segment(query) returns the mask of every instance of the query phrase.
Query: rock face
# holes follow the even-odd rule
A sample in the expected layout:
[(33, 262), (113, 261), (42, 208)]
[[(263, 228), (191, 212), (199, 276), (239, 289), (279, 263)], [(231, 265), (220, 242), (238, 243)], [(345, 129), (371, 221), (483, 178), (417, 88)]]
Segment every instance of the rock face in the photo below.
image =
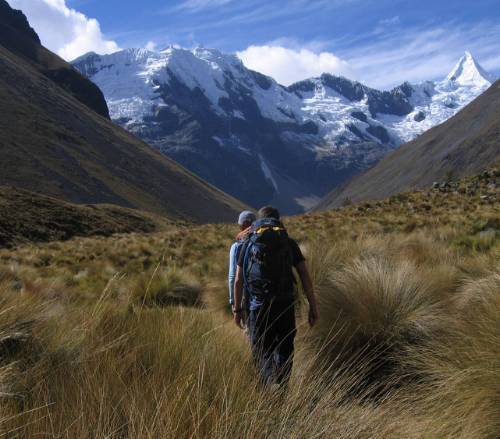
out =
[(5, 0), (0, 0), (0, 44), (14, 53), (28, 60), (42, 73), (70, 93), (87, 106), (103, 116), (109, 119), (109, 111), (103, 95), (99, 88), (93, 83), (83, 76), (69, 64), (54, 54), (42, 47), (38, 36), (35, 31), (31, 28), (25, 15), (20, 11), (12, 9)]
[[(332, 189), (379, 161), (385, 154), (447, 119), (487, 88), (489, 83), (482, 68), (472, 81), (463, 81), (461, 72), (438, 83), (403, 84), (389, 91), (380, 91), (342, 77), (325, 74), (284, 87), (271, 78), (247, 69), (237, 57), (201, 47), (191, 50), (170, 47), (160, 52), (153, 52), (142, 49), (130, 49), (104, 56), (90, 53), (74, 61), (73, 65), (102, 89), (108, 103), (112, 119), (211, 183), (251, 205), (258, 206), (271, 202), (287, 213), (296, 213), (310, 208)], [(480, 68), (474, 60), (473, 66)]]

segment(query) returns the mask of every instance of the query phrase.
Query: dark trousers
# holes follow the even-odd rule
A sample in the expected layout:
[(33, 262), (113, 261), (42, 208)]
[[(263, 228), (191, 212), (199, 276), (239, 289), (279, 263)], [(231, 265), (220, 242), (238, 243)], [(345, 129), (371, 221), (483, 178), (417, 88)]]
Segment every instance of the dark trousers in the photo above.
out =
[(294, 303), (290, 301), (282, 302), (275, 301), (261, 305), (258, 309), (250, 311), (248, 322), (249, 335), (251, 343), (253, 358), (261, 376), (262, 384), (286, 384), (289, 380), (293, 364), (294, 342), (296, 331)]

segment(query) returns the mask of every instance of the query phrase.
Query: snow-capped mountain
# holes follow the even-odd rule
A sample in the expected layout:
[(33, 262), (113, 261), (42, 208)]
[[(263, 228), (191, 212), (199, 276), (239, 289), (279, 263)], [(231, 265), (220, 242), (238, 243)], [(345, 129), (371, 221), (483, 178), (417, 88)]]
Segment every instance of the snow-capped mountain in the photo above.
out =
[(446, 79), (460, 85), (469, 86), (489, 86), (494, 80), (493, 76), (491, 75), (482, 68), (473, 57), (470, 52), (466, 51), (464, 56), (460, 60), (455, 67), (449, 74)]
[(348, 79), (327, 74), (284, 87), (269, 77), (247, 69), (237, 57), (201, 47), (191, 50), (170, 47), (160, 52), (131, 49), (104, 56), (90, 53), (74, 61), (73, 65), (98, 85), (104, 93), (113, 119), (214, 185), (254, 206), (272, 202), (290, 214), (312, 206), (319, 198), (354, 174), (377, 162), (389, 151), (449, 118), (492, 84), (492, 79), (467, 52), (444, 81), (415, 84), (404, 83), (390, 91), (380, 91)]

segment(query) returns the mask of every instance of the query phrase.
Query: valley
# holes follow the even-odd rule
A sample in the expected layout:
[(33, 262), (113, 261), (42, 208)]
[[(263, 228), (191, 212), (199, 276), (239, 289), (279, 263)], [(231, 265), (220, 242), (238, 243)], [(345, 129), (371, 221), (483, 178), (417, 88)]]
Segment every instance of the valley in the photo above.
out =
[[(342, 60), (327, 52), (280, 50), (281, 56), (294, 53), (294, 70), (317, 72), (287, 86), (246, 67), (237, 56), (201, 46), (188, 50), (174, 44), (157, 51), (154, 40), (144, 44), (148, 49), (123, 49), (99, 26), (113, 24), (121, 38), (138, 34), (119, 27), (145, 20), (203, 16), (198, 32), (236, 22), (240, 38), (248, 18), (260, 37), (272, 16), (254, 21), (257, 10), (218, 19), (219, 11), (244, 10), (249, 4), (221, 1), (210, 15), (211, 1), (181, 1), (159, 11), (157, 2), (119, 2), (119, 10), (104, 14), (113, 2), (68, 2), (64, 0), (0, 0), (0, 387), (0, 436), (8, 438), (181, 438), (496, 439), (500, 437), (500, 90), (500, 83), (467, 51), (443, 80), (405, 82), (388, 90), (379, 90), (337, 74), (301, 68), (301, 55), (333, 68)], [(379, 1), (371, 21), (370, 39), (383, 38), (378, 58), (394, 28), (399, 42), (388, 52), (396, 69), (423, 41), (403, 42), (403, 11), (393, 18)], [(255, 223), (233, 287), (229, 265), (236, 266), (234, 242), (254, 219), (248, 210), (270, 203), (281, 209), (282, 217), (270, 206), (260, 212), (264, 222)], [(329, 32), (335, 28), (332, 2), (309, 2), (295, 19), (306, 20), (320, 6), (320, 15), (306, 27), (317, 29), (325, 17)], [(454, 34), (421, 48), (433, 61), (438, 50), (459, 38)], [(483, 49), (493, 38), (481, 37), (481, 60), (494, 67), (496, 52)], [(338, 16), (355, 28), (356, 21), (345, 19), (351, 2), (338, 2)], [(78, 11), (81, 7), (102, 11), (101, 22)], [(251, 296), (251, 311), (238, 301), (239, 288)], [(289, 2), (278, 24), (303, 2)], [(70, 63), (55, 54), (79, 54), (93, 50)], [(473, 9), (459, 5), (472, 16), (482, 8), (476, 2)], [(285, 354), (292, 372), (281, 375)], [(418, 15), (435, 9), (418, 3)], [(428, 60), (417, 60), (425, 65), (425, 73), (434, 71)], [(10, 6), (21, 4), (30, 18)], [(473, 34), (457, 26), (472, 41)], [(229, 288), (236, 299), (230, 306)], [(482, 21), (481, 36), (488, 35)], [(261, 8), (278, 8), (274, 2)]]

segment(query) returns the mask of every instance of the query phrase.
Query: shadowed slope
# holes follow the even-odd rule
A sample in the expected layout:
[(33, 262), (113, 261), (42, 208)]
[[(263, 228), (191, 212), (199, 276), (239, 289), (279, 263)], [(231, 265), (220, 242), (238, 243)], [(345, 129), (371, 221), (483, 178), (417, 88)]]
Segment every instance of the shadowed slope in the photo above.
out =
[(147, 213), (112, 205), (77, 205), (28, 191), (7, 186), (0, 186), (0, 248), (12, 246), (30, 242), (39, 242), (65, 240), (78, 236), (107, 236), (117, 233), (142, 232), (148, 233), (162, 230), (175, 223), (166, 218)]

